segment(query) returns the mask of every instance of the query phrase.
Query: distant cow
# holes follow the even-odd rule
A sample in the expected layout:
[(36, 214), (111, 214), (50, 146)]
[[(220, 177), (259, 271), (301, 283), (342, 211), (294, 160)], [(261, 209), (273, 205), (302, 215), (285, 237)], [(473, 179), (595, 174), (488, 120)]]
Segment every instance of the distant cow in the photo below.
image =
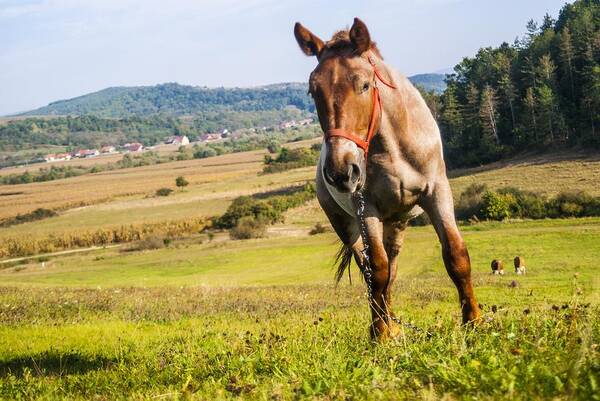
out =
[(494, 259), (491, 263), (491, 265), (492, 273), (496, 275), (504, 275), (503, 261), (502, 263), (502, 261), (498, 259)]
[(524, 258), (520, 256), (516, 256), (514, 259), (514, 263), (515, 273), (520, 275), (521, 274), (525, 274), (526, 270), (524, 259)]

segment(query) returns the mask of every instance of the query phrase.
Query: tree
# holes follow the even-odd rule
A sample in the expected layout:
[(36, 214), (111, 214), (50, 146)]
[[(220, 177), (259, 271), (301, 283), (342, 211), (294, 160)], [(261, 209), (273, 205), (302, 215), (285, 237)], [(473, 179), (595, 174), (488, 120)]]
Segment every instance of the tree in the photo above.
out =
[(600, 143), (600, 139), (596, 137), (596, 128), (595, 123), (600, 117), (600, 66), (593, 66), (586, 76), (588, 84), (585, 88), (582, 98), (582, 103), (584, 110), (588, 113), (591, 129), (591, 134), (592, 138), (597, 144)]
[(500, 76), (498, 84), (501, 91), (508, 104), (511, 115), (512, 130), (514, 131), (516, 127), (516, 121), (514, 104), (516, 97), (516, 92), (511, 75), (511, 62), (507, 55), (500, 53), (497, 58), (496, 63), (496, 67), (499, 71)]
[(543, 123), (542, 127), (543, 131), (541, 132), (548, 132), (550, 136), (550, 142), (554, 142), (554, 118), (555, 98), (553, 90), (549, 86), (545, 84), (541, 84), (536, 91), (536, 98), (537, 96), (540, 112), (540, 119)]
[(546, 13), (543, 19), (542, 26), (541, 24), (540, 30), (543, 32), (550, 29), (554, 29), (555, 23), (556, 25), (556, 20), (553, 18), (547, 13)]
[(442, 97), (443, 108), (441, 118), (441, 122), (445, 139), (449, 142), (457, 142), (459, 139), (463, 129), (463, 119), (459, 109), (459, 103), (456, 94), (456, 89), (454, 85), (449, 85)]
[(562, 64), (562, 69), (566, 72), (565, 76), (568, 80), (568, 84), (570, 89), (571, 100), (575, 100), (575, 95), (573, 75), (573, 67), (574, 51), (572, 43), (572, 38), (568, 24), (559, 35), (559, 41), (560, 57)]
[(469, 83), (467, 90), (466, 96), (465, 115), (465, 119), (469, 129), (479, 131), (479, 119), (480, 97), (479, 90), (473, 83)]
[(176, 178), (175, 183), (176, 181), (176, 186), (182, 189), (188, 185), (189, 185), (189, 182), (182, 176), (180, 176)]
[(483, 133), (488, 136), (491, 136), (496, 144), (500, 144), (497, 128), (497, 120), (498, 116), (497, 109), (497, 103), (496, 92), (490, 85), (486, 85), (481, 94), (481, 103), (479, 111), (479, 115), (482, 123)]
[(533, 88), (529, 87), (526, 91), (526, 95), (524, 101), (526, 108), (527, 108), (531, 123), (531, 131), (533, 131), (534, 137), (534, 141), (537, 142), (538, 140), (537, 122), (536, 117), (536, 100)]

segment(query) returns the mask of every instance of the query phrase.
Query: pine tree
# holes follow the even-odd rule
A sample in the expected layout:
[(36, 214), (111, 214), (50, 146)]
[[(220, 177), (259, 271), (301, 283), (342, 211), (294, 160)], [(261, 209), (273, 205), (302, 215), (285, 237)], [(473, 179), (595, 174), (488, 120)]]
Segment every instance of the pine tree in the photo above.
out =
[(467, 90), (466, 96), (467, 102), (464, 109), (465, 120), (466, 124), (469, 129), (478, 131), (480, 127), (479, 122), (479, 116), (480, 96), (479, 91), (473, 83), (469, 83)]
[(442, 96), (443, 108), (441, 118), (444, 136), (448, 142), (452, 141), (456, 142), (461, 136), (463, 129), (463, 119), (459, 109), (459, 104), (456, 95), (456, 87), (450, 84)]
[(511, 75), (511, 62), (507, 55), (500, 53), (496, 61), (496, 67), (499, 71), (500, 77), (498, 84), (501, 91), (509, 106), (513, 131), (515, 130), (516, 126), (514, 103), (516, 96), (516, 92)]
[(554, 93), (551, 87), (544, 83), (539, 85), (536, 91), (536, 95), (539, 106), (540, 112), (540, 119), (543, 123), (542, 127), (544, 132), (548, 132), (550, 136), (550, 142), (554, 142), (554, 120), (555, 98)]
[(569, 27), (567, 25), (560, 34), (559, 39), (560, 58), (562, 63), (563, 67), (562, 67), (566, 74), (565, 75), (568, 79), (568, 83), (570, 90), (571, 101), (575, 100), (575, 95), (573, 75), (573, 69), (574, 49), (572, 43), (572, 39)]
[(497, 120), (498, 116), (497, 109), (497, 103), (496, 92), (490, 85), (486, 85), (481, 94), (481, 102), (479, 110), (479, 117), (480, 117), (484, 135), (491, 136), (496, 144), (500, 144), (497, 128)]
[(529, 87), (526, 91), (526, 95), (524, 101), (524, 103), (528, 111), (529, 116), (531, 119), (531, 126), (534, 136), (534, 141), (537, 142), (538, 140), (537, 122), (536, 111), (536, 100), (533, 87)]

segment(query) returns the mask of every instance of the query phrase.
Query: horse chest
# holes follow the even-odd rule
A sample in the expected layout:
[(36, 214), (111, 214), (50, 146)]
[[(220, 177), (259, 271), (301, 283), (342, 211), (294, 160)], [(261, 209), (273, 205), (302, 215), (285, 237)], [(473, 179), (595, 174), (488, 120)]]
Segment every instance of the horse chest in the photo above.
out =
[(373, 199), (376, 201), (378, 208), (383, 215), (389, 217), (410, 212), (427, 186), (426, 181), (423, 176), (414, 170), (408, 163), (402, 162), (397, 162), (392, 165), (388, 163), (381, 165), (375, 162), (369, 176), (369, 191)]

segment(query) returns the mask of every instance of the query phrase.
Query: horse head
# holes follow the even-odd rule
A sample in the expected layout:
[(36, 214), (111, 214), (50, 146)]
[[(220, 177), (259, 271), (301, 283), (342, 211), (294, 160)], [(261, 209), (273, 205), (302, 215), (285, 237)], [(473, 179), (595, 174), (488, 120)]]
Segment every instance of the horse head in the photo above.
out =
[(354, 192), (361, 189), (365, 182), (366, 159), (370, 137), (375, 131), (375, 125), (380, 123), (374, 114), (379, 111), (379, 97), (376, 86), (377, 73), (373, 60), (373, 56), (381, 57), (374, 43), (365, 24), (356, 17), (350, 30), (337, 32), (330, 41), (324, 42), (299, 23), (295, 24), (294, 33), (301, 50), (307, 55), (316, 57), (319, 63), (309, 76), (309, 92), (314, 100), (320, 124), (324, 133), (324, 151), (325, 158), (323, 175), (329, 184), (334, 186), (341, 192)]

